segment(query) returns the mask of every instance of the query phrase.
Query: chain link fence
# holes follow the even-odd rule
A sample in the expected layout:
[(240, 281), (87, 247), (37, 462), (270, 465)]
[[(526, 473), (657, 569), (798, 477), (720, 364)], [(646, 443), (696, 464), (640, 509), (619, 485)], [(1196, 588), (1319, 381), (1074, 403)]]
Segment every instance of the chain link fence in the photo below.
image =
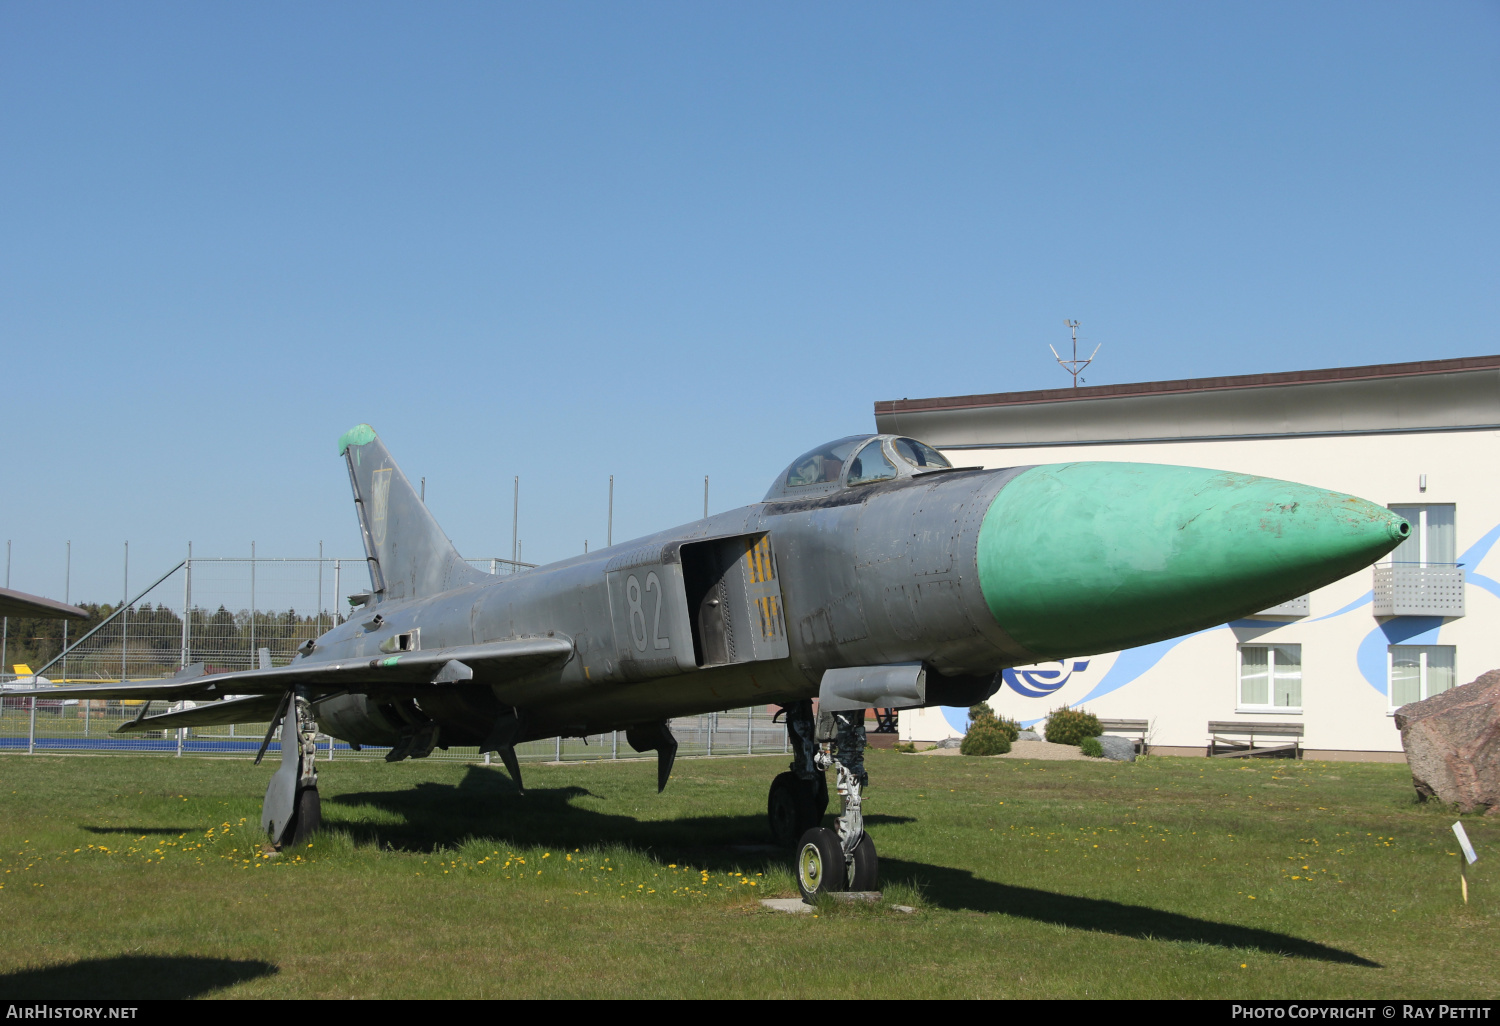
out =
[[(200, 661), (209, 673), (255, 668), (261, 648), (269, 650), (272, 666), (290, 663), (298, 647), (343, 621), (341, 595), (362, 591), (369, 582), (364, 558), (189, 558), (121, 607), (102, 607), (92, 634), (87, 623), (72, 636), (80, 639), (53, 657), (35, 639), (10, 632), (21, 621), (6, 621), (3, 644), (12, 652), (40, 651), (49, 658), (32, 667), (43, 680), (68, 684), (161, 678)], [(73, 751), (254, 757), (270, 723), (171, 729), (121, 735), (113, 731), (140, 713), (143, 701), (27, 698), (0, 695), (0, 751)], [(784, 753), (790, 750), (784, 727), (772, 722), (772, 706), (678, 718), (671, 722), (681, 756)], [(521, 761), (588, 761), (638, 757), (620, 731), (586, 738), (556, 738), (517, 745)], [(321, 735), (317, 746), (321, 758), (382, 759), (387, 748), (356, 749)], [(468, 560), (477, 568), (496, 575), (525, 572), (530, 565), (497, 558)], [(473, 747), (435, 748), (429, 758), (490, 762)], [(32, 678), (0, 673), (0, 686), (30, 687)], [(269, 751), (279, 758), (279, 729)]]

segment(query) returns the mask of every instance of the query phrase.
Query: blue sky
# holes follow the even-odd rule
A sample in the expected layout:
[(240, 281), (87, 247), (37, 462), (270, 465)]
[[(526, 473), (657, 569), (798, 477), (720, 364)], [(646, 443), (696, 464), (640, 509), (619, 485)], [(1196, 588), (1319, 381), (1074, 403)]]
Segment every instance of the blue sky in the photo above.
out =
[(714, 510), (758, 500), (776, 470), (818, 440), (872, 428), (875, 399), (1061, 386), (1067, 380), (1045, 347), (1065, 341), (1064, 317), (1102, 347), (1091, 384), (1495, 353), (1500, 312), (1500, 7), (1493, 3), (863, 3), (361, 4), (7, 4), (0, 7), (0, 333), (6, 362), (3, 538), (14, 539), (14, 586), (60, 596), (64, 541), (73, 540), (75, 600), (115, 596), (123, 539), (141, 576), (174, 563), (190, 538), (198, 553), (297, 555), (360, 551), (335, 438), (360, 420), (374, 424), (465, 555), (508, 553), (512, 476), (522, 476), (521, 539), (528, 560), (558, 559), (603, 542), (608, 475), (616, 475), (616, 540), (695, 518), (708, 473)]

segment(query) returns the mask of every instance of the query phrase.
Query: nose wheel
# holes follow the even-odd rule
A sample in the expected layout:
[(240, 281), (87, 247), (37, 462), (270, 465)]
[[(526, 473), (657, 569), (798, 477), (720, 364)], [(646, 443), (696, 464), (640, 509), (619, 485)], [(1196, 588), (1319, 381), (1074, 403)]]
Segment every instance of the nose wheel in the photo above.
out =
[(837, 832), (828, 828), (816, 827), (805, 832), (798, 843), (795, 870), (799, 889), (804, 901), (813, 902), (818, 894), (837, 891), (868, 891), (876, 889), (878, 882), (878, 859), (874, 843), (866, 833), (862, 835), (850, 856), (845, 855)]

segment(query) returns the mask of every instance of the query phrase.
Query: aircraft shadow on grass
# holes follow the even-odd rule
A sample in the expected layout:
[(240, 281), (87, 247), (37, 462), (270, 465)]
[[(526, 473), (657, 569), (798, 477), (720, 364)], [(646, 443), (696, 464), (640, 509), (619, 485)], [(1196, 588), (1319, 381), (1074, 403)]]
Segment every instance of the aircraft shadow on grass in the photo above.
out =
[[(599, 797), (581, 786), (531, 789), (522, 797), (500, 773), (475, 767), (457, 785), (426, 783), (398, 791), (366, 792), (333, 796), (324, 806), (324, 826), (349, 832), (356, 842), (405, 850), (428, 851), (478, 838), (512, 845), (573, 848), (621, 843), (666, 859), (696, 862), (706, 868), (745, 867), (747, 853), (768, 852), (767, 863), (784, 864), (787, 855), (762, 843), (769, 839), (762, 815), (729, 815), (653, 820), (620, 813), (605, 813), (573, 804), (576, 798)], [(1284, 956), (1376, 968), (1379, 964), (1356, 954), (1283, 933), (1208, 920), (1144, 906), (1065, 894), (983, 880), (964, 870), (917, 862), (881, 859), (881, 875), (886, 881), (913, 884), (935, 905), (952, 910), (1000, 913), (1045, 923), (1136, 938), (1205, 944), (1217, 947), (1251, 949)], [(375, 807), (400, 817), (402, 822), (377, 824), (346, 820), (330, 807)], [(871, 826), (914, 822), (910, 817), (877, 815), (865, 817)]]
[[(648, 819), (625, 813), (611, 813), (575, 804), (578, 799), (602, 797), (584, 787), (530, 788), (522, 796), (500, 772), (472, 766), (457, 785), (427, 782), (399, 790), (346, 793), (323, 799), (323, 828), (347, 832), (357, 843), (421, 852), (454, 847), (473, 838), (516, 846), (583, 848), (617, 844), (671, 858), (692, 859), (706, 867), (745, 868), (747, 854), (767, 852), (780, 861), (781, 850), (772, 848), (764, 814), (707, 816)], [(401, 818), (398, 823), (370, 823), (344, 817), (340, 808), (373, 807)], [(867, 816), (871, 824), (911, 822), (906, 816)]]
[(1140, 939), (1208, 944), (1218, 947), (1255, 949), (1270, 954), (1381, 969), (1380, 964), (1353, 953), (1278, 932), (1206, 920), (1154, 908), (994, 882), (976, 877), (970, 871), (882, 858), (881, 873), (886, 880), (907, 882), (918, 887), (931, 903), (950, 909), (1001, 913), (1050, 924)]
[(243, 982), (275, 974), (279, 967), (265, 961), (187, 956), (120, 955), (115, 957), (84, 960), (0, 974), (0, 1000), (64, 999), (184, 999), (195, 998)]

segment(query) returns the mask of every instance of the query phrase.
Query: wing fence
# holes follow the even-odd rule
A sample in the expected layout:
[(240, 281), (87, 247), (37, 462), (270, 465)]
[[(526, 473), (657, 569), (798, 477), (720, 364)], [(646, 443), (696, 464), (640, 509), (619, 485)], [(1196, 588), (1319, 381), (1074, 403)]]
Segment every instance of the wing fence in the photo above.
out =
[[(177, 569), (121, 606), (88, 606), (95, 614), (81, 626), (12, 619), (5, 621), (0, 661), (9, 671), (12, 660), (29, 660), (42, 682), (67, 683), (159, 679), (200, 661), (209, 673), (255, 668), (262, 648), (269, 651), (272, 666), (289, 664), (299, 646), (347, 619), (341, 596), (363, 590), (368, 580), (364, 558), (189, 557)], [(178, 728), (121, 735), (113, 731), (142, 713), (143, 701), (16, 697), (0, 693), (0, 750), (182, 755), (255, 756), (270, 723)], [(680, 756), (784, 753), (789, 750), (784, 726), (773, 723), (770, 706), (673, 719)], [(517, 745), (521, 761), (590, 761), (640, 757), (628, 746), (622, 731), (582, 738), (554, 738)], [(319, 736), (319, 757), (334, 759), (383, 759), (389, 749), (366, 747), (358, 752), (344, 742)], [(467, 560), (474, 567), (496, 575), (524, 572), (531, 565), (496, 558)], [(433, 759), (490, 762), (473, 747), (434, 748)], [(32, 687), (31, 678), (3, 672), (0, 687)], [(279, 758), (279, 735), (272, 742), (267, 758)]]

